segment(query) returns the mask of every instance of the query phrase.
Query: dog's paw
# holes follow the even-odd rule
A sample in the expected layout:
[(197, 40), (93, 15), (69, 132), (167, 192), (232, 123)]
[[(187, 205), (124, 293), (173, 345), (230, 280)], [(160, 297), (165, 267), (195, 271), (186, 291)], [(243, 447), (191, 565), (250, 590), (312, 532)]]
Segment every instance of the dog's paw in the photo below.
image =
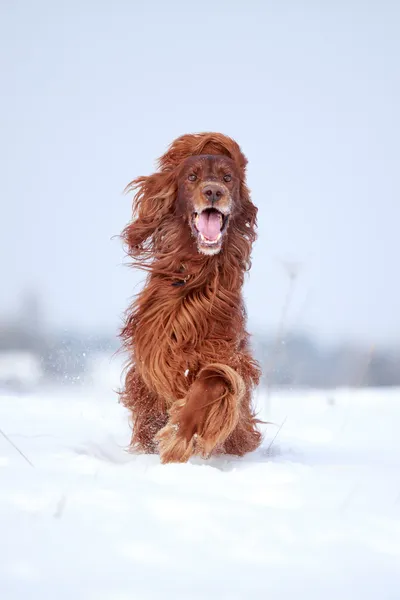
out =
[(190, 457), (194, 452), (194, 437), (188, 440), (187, 437), (181, 433), (177, 424), (169, 422), (166, 426), (159, 431), (155, 437), (155, 441), (158, 442), (158, 446), (160, 458), (163, 464), (170, 463), (182, 463), (187, 462)]

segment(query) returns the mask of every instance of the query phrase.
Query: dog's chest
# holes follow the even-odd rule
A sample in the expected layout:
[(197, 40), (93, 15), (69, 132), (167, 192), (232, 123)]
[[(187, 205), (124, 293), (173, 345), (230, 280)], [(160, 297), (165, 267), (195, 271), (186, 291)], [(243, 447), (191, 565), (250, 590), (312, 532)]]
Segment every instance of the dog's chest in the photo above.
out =
[(234, 302), (224, 290), (217, 289), (216, 291), (206, 288), (204, 289), (197, 289), (181, 296), (165, 316), (165, 333), (175, 346), (176, 343), (195, 349), (202, 348), (205, 342), (234, 342), (237, 335), (238, 327), (242, 321), (241, 298)]

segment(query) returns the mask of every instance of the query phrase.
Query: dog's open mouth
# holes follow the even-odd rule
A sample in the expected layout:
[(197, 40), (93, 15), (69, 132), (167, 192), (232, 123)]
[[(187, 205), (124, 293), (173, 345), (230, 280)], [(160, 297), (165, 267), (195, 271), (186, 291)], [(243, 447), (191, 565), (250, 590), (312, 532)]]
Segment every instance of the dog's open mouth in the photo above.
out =
[(230, 215), (226, 215), (214, 208), (207, 208), (198, 213), (196, 211), (193, 215), (193, 225), (195, 230), (202, 245), (212, 248), (220, 245), (222, 236), (227, 224)]

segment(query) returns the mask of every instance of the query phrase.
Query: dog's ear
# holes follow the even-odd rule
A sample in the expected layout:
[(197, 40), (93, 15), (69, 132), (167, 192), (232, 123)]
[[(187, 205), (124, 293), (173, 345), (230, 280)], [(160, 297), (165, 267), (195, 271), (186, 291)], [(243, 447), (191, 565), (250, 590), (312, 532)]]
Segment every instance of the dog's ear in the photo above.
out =
[(233, 231), (234, 235), (228, 237), (229, 251), (230, 255), (235, 256), (243, 269), (247, 271), (251, 266), (251, 253), (253, 244), (257, 237), (257, 215), (258, 209), (252, 202), (249, 190), (243, 179), (240, 184), (240, 197), (238, 210), (235, 214), (232, 221), (231, 227)]
[(240, 221), (244, 229), (243, 234), (247, 237), (252, 244), (256, 239), (257, 215), (258, 211), (257, 207), (252, 202), (249, 189), (244, 181), (242, 181), (240, 187), (240, 207), (241, 209), (240, 214), (241, 216)]
[(127, 247), (128, 254), (136, 259), (150, 255), (153, 249), (154, 235), (160, 228), (165, 218), (173, 213), (177, 192), (177, 183), (175, 174), (171, 172), (157, 172), (149, 176), (142, 176), (132, 181), (126, 188), (126, 192), (134, 191), (132, 220), (122, 232), (122, 237)]

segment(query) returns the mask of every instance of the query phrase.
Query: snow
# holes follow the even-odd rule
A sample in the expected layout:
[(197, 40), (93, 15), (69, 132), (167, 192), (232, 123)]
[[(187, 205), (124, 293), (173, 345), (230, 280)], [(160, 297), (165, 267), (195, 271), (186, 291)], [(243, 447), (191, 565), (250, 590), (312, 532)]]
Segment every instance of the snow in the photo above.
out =
[(0, 352), (0, 387), (12, 386), (27, 390), (31, 389), (38, 385), (42, 376), (42, 370), (39, 359), (33, 354), (28, 352)]
[[(0, 428), (33, 463), (33, 467), (0, 435), (0, 597), (5, 600), (46, 599), (68, 600), (237, 599), (377, 600), (398, 600), (400, 593), (400, 442), (398, 427), (400, 412), (400, 390), (273, 392), (268, 401), (264, 391), (256, 399), (262, 415), (276, 424), (267, 426), (263, 448), (243, 459), (224, 457), (207, 460), (194, 459), (183, 465), (160, 465), (158, 456), (131, 456), (123, 450), (130, 437), (127, 416), (105, 376), (88, 388), (45, 390), (29, 395), (0, 396)], [(284, 424), (273, 442), (280, 424)]]

